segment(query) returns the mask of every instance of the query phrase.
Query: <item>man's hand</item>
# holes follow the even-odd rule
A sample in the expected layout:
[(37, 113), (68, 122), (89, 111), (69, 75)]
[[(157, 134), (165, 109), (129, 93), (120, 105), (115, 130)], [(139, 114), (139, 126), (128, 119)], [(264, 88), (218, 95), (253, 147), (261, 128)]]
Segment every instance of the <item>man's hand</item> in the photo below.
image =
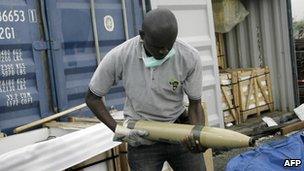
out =
[(113, 141), (120, 141), (127, 142), (129, 146), (130, 145), (134, 147), (142, 145), (150, 145), (154, 144), (154, 142), (147, 139), (144, 137), (147, 137), (149, 133), (147, 131), (132, 129), (130, 129), (120, 125), (117, 125), (115, 130), (115, 134), (113, 138)]
[[(205, 118), (204, 111), (202, 107), (201, 100), (193, 100), (189, 99), (188, 116), (189, 116), (190, 124), (197, 125), (199, 125), (198, 129), (200, 126), (204, 126), (205, 124)], [(187, 147), (192, 153), (199, 153), (204, 152), (208, 149), (206, 147), (202, 146), (197, 136), (191, 135), (192, 136), (188, 136), (184, 139), (183, 139), (181, 143)]]
[(190, 152), (195, 153), (202, 153), (200, 152), (204, 153), (208, 148), (205, 147), (200, 144), (199, 140), (195, 140), (192, 136), (187, 136), (186, 138), (182, 140), (182, 144), (186, 146)]

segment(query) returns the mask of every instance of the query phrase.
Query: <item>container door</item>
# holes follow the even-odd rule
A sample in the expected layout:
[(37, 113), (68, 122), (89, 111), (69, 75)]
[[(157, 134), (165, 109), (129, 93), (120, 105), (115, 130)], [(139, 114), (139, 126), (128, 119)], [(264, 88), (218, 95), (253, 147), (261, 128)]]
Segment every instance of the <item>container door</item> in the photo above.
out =
[(203, 100), (207, 105), (209, 125), (215, 126), (224, 126), (223, 118), (221, 108), (221, 97), (219, 79), (219, 74), (216, 53), (215, 37), (213, 17), (211, 0), (190, 0), (186, 1), (172, 0), (151, 0), (151, 5), (152, 9), (159, 8), (165, 8), (169, 9), (174, 13), (178, 20), (179, 32), (178, 37), (184, 41), (188, 43), (197, 49), (200, 53), (203, 64)]
[(12, 134), (13, 129), (18, 126), (37, 120), (48, 115), (50, 111), (49, 110), (48, 102), (49, 95), (47, 92), (47, 77), (45, 71), (46, 55), (46, 44), (43, 40), (44, 35), (42, 31), (40, 11), (37, 0), (1, 0), (0, 3), (0, 130), (8, 134)]
[[(97, 66), (97, 61), (92, 23), (90, 1), (88, 0), (46, 0), (46, 11), (48, 20), (52, 45), (52, 67), (54, 75), (54, 83), (56, 88), (57, 106), (60, 111), (84, 103), (84, 98), (87, 91), (89, 82)], [(102, 58), (110, 50), (123, 42), (130, 37), (137, 35), (140, 24), (142, 21), (142, 6), (139, 1), (123, 0), (94, 0), (95, 8), (99, 48)], [(125, 95), (123, 87), (119, 84), (111, 89), (106, 98), (106, 105), (110, 107), (112, 106), (119, 110), (123, 109)], [(88, 110), (81, 113), (90, 113)]]

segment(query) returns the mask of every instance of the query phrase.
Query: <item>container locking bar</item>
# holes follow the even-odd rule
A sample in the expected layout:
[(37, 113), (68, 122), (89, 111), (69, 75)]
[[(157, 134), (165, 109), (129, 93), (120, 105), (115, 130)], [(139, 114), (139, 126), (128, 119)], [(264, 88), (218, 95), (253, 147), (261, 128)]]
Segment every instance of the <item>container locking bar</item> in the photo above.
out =
[(52, 50), (56, 50), (60, 49), (60, 43), (57, 41), (48, 42), (42, 41), (34, 41), (32, 44), (33, 49), (37, 51), (41, 51), (50, 49)]

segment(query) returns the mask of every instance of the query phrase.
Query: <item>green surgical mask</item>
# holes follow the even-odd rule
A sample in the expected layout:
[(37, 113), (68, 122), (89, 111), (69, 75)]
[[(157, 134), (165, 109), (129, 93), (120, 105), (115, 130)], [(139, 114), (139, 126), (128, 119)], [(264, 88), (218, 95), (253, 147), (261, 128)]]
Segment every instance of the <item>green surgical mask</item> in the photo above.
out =
[(169, 52), (163, 59), (159, 60), (155, 59), (153, 56), (149, 57), (148, 57), (145, 55), (144, 54), (143, 60), (146, 67), (153, 67), (151, 68), (156, 67), (162, 65), (164, 62), (174, 56), (175, 56), (175, 50), (173, 47)]

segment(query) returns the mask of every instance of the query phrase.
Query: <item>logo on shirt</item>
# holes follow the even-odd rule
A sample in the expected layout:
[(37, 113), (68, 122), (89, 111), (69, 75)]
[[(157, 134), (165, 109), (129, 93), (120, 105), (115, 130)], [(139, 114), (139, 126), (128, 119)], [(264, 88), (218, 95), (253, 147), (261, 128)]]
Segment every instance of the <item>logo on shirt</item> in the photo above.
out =
[(170, 85), (173, 91), (175, 91), (178, 86), (179, 86), (180, 82), (176, 79), (171, 79), (169, 82)]

